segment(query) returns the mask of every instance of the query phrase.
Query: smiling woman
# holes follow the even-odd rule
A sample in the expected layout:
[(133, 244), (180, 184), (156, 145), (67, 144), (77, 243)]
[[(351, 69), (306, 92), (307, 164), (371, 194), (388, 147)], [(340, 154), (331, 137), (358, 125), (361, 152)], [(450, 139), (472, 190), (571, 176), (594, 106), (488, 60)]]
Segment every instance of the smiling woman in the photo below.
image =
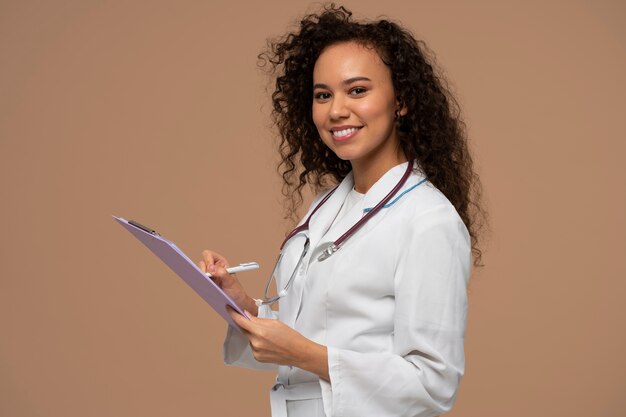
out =
[[(467, 307), (466, 290), (472, 264), (481, 261), (478, 246), (478, 184), (457, 107), (426, 58), (425, 46), (396, 24), (385, 20), (368, 23), (353, 22), (350, 11), (332, 6), (302, 19), (299, 31), (277, 42), (261, 58), (276, 73), (276, 88), (273, 94), (274, 120), (280, 132), (284, 191), (295, 213), (303, 185), (308, 184), (321, 191), (300, 225), (289, 234), (281, 246), (281, 254), (267, 286), (275, 279), (276, 295), (252, 299), (234, 275), (227, 274), (228, 260), (214, 251), (205, 251), (199, 264), (249, 314), (249, 320), (233, 312), (231, 316), (242, 332), (229, 328), (224, 346), (226, 363), (261, 369), (274, 369), (279, 373), (271, 394), (272, 416), (436, 416), (451, 409), (464, 368), (464, 339)], [(280, 300), (280, 308), (276, 312), (269, 307)]]

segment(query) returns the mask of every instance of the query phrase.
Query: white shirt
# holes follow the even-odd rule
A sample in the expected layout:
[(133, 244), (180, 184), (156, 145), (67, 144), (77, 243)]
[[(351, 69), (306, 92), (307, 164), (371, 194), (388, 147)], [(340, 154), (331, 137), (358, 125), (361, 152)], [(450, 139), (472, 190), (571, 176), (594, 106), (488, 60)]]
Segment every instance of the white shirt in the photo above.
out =
[[(281, 299), (279, 315), (265, 307), (260, 309), (259, 316), (278, 318), (310, 339), (327, 347), (330, 383), (321, 380), (315, 375), (297, 368), (257, 363), (252, 356), (246, 338), (237, 332), (229, 330), (224, 346), (226, 363), (264, 369), (278, 369), (277, 385), (271, 393), (273, 416), (300, 417), (306, 415), (286, 405), (285, 400), (297, 399), (301, 409), (323, 408), (327, 417), (352, 416), (437, 416), (451, 409), (464, 367), (463, 343), (467, 309), (466, 288), (471, 268), (470, 239), (466, 228), (451, 203), (416, 171), (386, 206), (344, 243), (340, 250), (324, 261), (318, 261), (319, 254), (361, 218), (366, 210), (376, 205), (397, 183), (406, 169), (406, 163), (392, 168), (358, 201), (341, 216), (337, 216), (354, 185), (351, 173), (342, 181), (337, 190), (311, 219), (309, 230), (293, 237), (284, 247), (285, 254), (277, 275), (279, 289), (283, 288), (296, 263), (307, 235), (310, 240), (311, 248), (287, 295)], [(322, 199), (322, 194), (313, 203), (312, 208)], [(306, 398), (310, 398), (310, 407), (305, 405)]]

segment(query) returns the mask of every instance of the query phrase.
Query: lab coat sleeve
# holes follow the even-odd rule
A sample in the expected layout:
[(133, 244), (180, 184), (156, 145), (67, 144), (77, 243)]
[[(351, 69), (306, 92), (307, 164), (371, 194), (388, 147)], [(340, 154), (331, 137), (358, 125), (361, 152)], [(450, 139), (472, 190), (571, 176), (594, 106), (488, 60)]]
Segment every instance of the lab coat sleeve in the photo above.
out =
[(470, 240), (467, 230), (455, 212), (444, 208), (429, 212), (427, 218), (420, 218), (398, 242), (397, 263), (394, 279), (395, 299), (393, 346), (389, 352), (362, 353), (328, 346), (329, 383), (321, 381), (324, 405), (327, 415), (335, 417), (361, 416), (438, 416), (452, 407), (460, 379), (464, 371), (464, 340), (467, 306), (466, 288), (471, 268)]
[[(272, 370), (276, 371), (279, 367), (275, 364), (258, 362), (254, 357), (251, 350), (248, 339), (243, 333), (235, 329), (229, 324), (223, 348), (225, 364), (239, 366), (259, 370)], [(271, 310), (270, 306), (259, 306), (258, 318), (274, 319), (278, 319), (278, 312)]]

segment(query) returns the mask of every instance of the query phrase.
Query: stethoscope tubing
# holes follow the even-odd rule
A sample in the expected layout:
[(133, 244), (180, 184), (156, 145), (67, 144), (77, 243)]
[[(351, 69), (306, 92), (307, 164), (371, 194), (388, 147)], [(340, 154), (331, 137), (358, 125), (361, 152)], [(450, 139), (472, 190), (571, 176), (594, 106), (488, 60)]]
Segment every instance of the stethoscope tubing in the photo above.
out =
[[(309, 215), (304, 223), (291, 231), (285, 238), (280, 247), (280, 253), (265, 288), (265, 297), (263, 300), (255, 299), (257, 306), (273, 304), (286, 294), (292, 283), (309, 248), (309, 238), (307, 237), (303, 251), (297, 263), (295, 268), (285, 286), (276, 296), (268, 298), (269, 288), (274, 277), (283, 255), (283, 249), (285, 245), (292, 237), (301, 232), (308, 229), (310, 220), (315, 213), (320, 209), (338, 188), (338, 185), (326, 195), (318, 204)], [(402, 177), (390, 192), (374, 207), (370, 210), (349, 229), (324, 250), (318, 258), (319, 261), (323, 261), (340, 249), (341, 245), (358, 231), (372, 217), (382, 209), (400, 189), (407, 181), (413, 169), (413, 160), (410, 160)]]

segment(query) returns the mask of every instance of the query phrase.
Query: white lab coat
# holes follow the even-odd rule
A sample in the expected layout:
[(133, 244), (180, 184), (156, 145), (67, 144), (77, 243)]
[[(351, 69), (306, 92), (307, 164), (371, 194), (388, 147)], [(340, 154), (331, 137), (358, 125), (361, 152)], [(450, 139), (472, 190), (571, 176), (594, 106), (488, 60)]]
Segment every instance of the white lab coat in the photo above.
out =
[[(224, 345), (225, 363), (261, 369), (278, 369), (277, 385), (271, 391), (272, 416), (287, 416), (285, 400), (296, 400), (301, 409), (323, 408), (327, 417), (437, 416), (451, 409), (464, 367), (464, 339), (467, 309), (466, 288), (471, 269), (470, 240), (467, 229), (450, 202), (430, 183), (416, 170), (393, 199), (358, 231), (331, 257), (323, 261), (318, 260), (319, 254), (361, 218), (365, 210), (376, 205), (398, 182), (407, 167), (405, 163), (393, 168), (371, 187), (362, 200), (333, 225), (334, 220), (354, 182), (351, 173), (342, 181), (337, 190), (310, 220), (310, 229), (295, 236), (284, 247), (285, 254), (278, 273), (278, 289), (283, 288), (301, 253), (306, 233), (310, 237), (311, 248), (287, 296), (281, 298), (279, 314), (266, 307), (260, 308), (259, 317), (278, 318), (308, 338), (327, 347), (330, 383), (321, 380), (315, 375), (297, 368), (258, 363), (254, 360), (246, 338), (230, 328)], [(312, 205), (321, 200), (321, 194)]]

